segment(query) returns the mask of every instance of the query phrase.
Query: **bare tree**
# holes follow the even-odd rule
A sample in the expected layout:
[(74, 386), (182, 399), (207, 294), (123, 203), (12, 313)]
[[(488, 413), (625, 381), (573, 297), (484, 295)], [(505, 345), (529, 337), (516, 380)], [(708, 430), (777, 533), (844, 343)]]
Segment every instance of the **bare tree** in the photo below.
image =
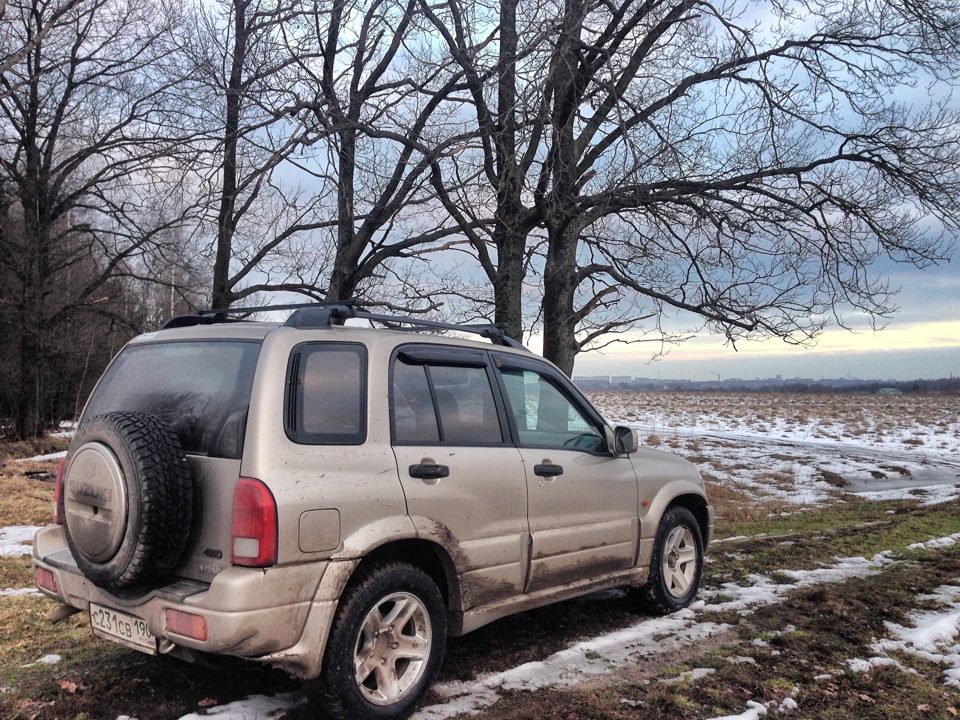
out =
[[(745, 24), (746, 8), (735, 1), (719, 6), (691, 1), (614, 5), (567, 0), (553, 55), (547, 97), (551, 128), (550, 147), (536, 193), (550, 241), (544, 277), (545, 354), (570, 372), (576, 353), (598, 335), (576, 335), (587, 315), (608, 303), (613, 291), (633, 296), (640, 318), (671, 308), (688, 314), (730, 338), (768, 336), (801, 343), (817, 336), (828, 317), (849, 306), (876, 318), (893, 310), (890, 290), (870, 266), (881, 255), (921, 266), (943, 257), (948, 233), (960, 226), (957, 196), (960, 165), (958, 115), (937, 102), (911, 107), (917, 83), (948, 83), (959, 68), (960, 27), (956, 6), (920, 7), (910, 3), (776, 4), (762, 18)], [(631, 327), (630, 316), (620, 317), (608, 329)], [(595, 238), (591, 250), (583, 245), (589, 231)]]
[[(47, 25), (35, 34), (28, 34), (24, 36), (13, 33), (0, 35), (0, 76), (4, 75), (20, 63), (33, 48), (49, 33), (51, 28), (55, 27), (60, 19), (70, 13), (79, 0), (71, 0), (67, 2), (57, 3), (51, 13)], [(7, 0), (0, 0), (0, 23), (2, 23), (6, 14), (7, 6)], [(10, 90), (0, 87), (0, 97), (9, 94)]]
[[(318, 62), (301, 64), (311, 81), (297, 108), (310, 121), (313, 138), (326, 149), (333, 187), (335, 224), (329, 231), (332, 260), (325, 296), (330, 299), (344, 299), (370, 292), (371, 283), (383, 285), (392, 273), (397, 287), (404, 272), (390, 267), (432, 248), (463, 228), (469, 231), (477, 224), (468, 220), (458, 225), (447, 221), (433, 189), (442, 170), (438, 159), (454, 151), (468, 137), (458, 114), (465, 100), (457, 95), (464, 87), (464, 73), (449, 64), (446, 54), (436, 48), (431, 27), (418, 0), (340, 0), (316, 9), (312, 30), (321, 50)], [(417, 304), (435, 308), (429, 290), (406, 284)]]
[[(444, 171), (435, 175), (438, 192), (450, 216), (459, 224), (492, 290), (493, 320), (506, 325), (509, 336), (521, 341), (524, 328), (524, 283), (530, 271), (530, 234), (542, 221), (541, 211), (534, 206), (530, 178), (542, 160), (542, 140), (545, 126), (541, 115), (540, 86), (545, 77), (548, 44), (555, 22), (549, 8), (539, 1), (503, 0), (491, 5), (450, 0), (437, 5), (422, 3), (426, 14), (446, 44), (448, 53), (463, 72), (471, 104), (472, 135), (441, 160)], [(466, 299), (480, 306), (489, 301), (482, 295), (473, 294)]]
[(332, 223), (324, 213), (324, 169), (311, 154), (309, 138), (293, 107), (302, 89), (301, 63), (309, 63), (317, 54), (316, 43), (311, 40), (308, 25), (313, 6), (289, 0), (226, 0), (203, 6), (194, 17), (186, 42), (192, 65), (189, 93), (193, 99), (191, 119), (200, 139), (198, 203), (204, 208), (204, 222), (197, 228), (203, 236), (212, 227), (212, 279), (211, 300), (214, 307), (227, 307), (258, 292), (286, 290), (320, 296), (326, 262), (323, 250), (315, 251), (302, 236)]
[[(659, 341), (687, 336), (661, 323), (665, 315), (686, 314), (695, 329), (705, 326), (730, 338), (769, 336), (799, 343), (814, 339), (830, 318), (841, 322), (845, 306), (881, 319), (894, 309), (890, 290), (872, 264), (880, 256), (922, 265), (944, 258), (960, 217), (956, 201), (959, 157), (957, 114), (938, 102), (915, 104), (917, 86), (945, 97), (958, 69), (959, 11), (948, 1), (932, 7), (896, 2), (818, 4), (801, 0), (759, 8), (734, 0), (718, 5), (691, 0), (612, 3), (584, 0), (523, 4), (506, 0), (483, 16), (449, 0), (430, 16), (469, 79), (480, 152), (449, 159), (447, 206), (453, 217), (496, 229), (490, 236), (467, 232), (494, 287), (498, 315), (504, 291), (517, 308), (524, 279), (542, 273), (543, 296), (535, 319), (543, 322), (544, 354), (570, 373), (579, 351), (628, 338), (621, 333), (645, 325)], [(480, 176), (469, 172), (479, 166), (492, 191), (472, 204), (467, 195)]]
[(43, 342), (52, 329), (80, 313), (106, 311), (117, 288), (111, 279), (126, 275), (137, 259), (162, 243), (165, 230), (183, 223), (182, 164), (176, 157), (177, 139), (171, 129), (181, 106), (172, 69), (175, 49), (170, 38), (181, 17), (177, 5), (143, 0), (118, 3), (113, 0), (9, 0), (1, 34), (29, 50), (0, 77), (0, 179), (7, 196), (0, 231), (0, 268), (6, 280), (1, 301), (16, 320), (19, 387), (16, 418), (18, 435), (29, 436), (41, 432), (40, 380), (45, 359)]

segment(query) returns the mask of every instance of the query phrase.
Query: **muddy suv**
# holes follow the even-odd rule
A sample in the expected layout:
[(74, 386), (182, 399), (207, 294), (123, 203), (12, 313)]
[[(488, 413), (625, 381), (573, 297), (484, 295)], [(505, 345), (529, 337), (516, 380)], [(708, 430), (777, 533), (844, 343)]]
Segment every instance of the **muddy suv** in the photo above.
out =
[(106, 370), (85, 409), (58, 478), (55, 523), (37, 532), (34, 548), (35, 579), (41, 591), (65, 604), (52, 619), (87, 610), (95, 633), (147, 653), (197, 659), (213, 652), (281, 666), (351, 718), (397, 718), (409, 715), (436, 675), (448, 636), (461, 635), (507, 615), (604, 588), (633, 585), (646, 608), (662, 613), (688, 606), (698, 590), (713, 514), (696, 468), (671, 454), (639, 447), (635, 429), (611, 428), (562, 372), (509, 339), (496, 327), (452, 327), (486, 337), (489, 342), (342, 324), (354, 316), (419, 331), (452, 326), (374, 315), (348, 304), (299, 308), (283, 323), (235, 322), (220, 314), (181, 318), (131, 341)]

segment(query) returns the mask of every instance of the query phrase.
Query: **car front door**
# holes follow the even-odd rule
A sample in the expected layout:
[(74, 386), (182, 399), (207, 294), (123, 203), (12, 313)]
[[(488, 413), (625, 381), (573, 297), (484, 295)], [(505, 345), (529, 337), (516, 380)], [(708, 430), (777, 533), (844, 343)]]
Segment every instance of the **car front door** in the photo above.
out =
[(529, 524), (532, 537), (530, 576), (526, 590), (533, 592), (631, 568), (635, 565), (638, 539), (638, 480), (628, 457), (613, 457), (608, 450), (602, 421), (554, 368), (531, 361), (518, 364), (513, 355), (498, 355), (499, 371), (527, 479)]

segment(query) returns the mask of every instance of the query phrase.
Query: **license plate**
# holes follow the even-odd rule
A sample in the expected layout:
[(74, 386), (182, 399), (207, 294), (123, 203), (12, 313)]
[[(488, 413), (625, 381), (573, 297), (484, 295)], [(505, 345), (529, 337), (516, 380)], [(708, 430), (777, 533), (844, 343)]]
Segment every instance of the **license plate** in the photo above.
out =
[(149, 631), (146, 621), (131, 615), (91, 603), (89, 611), (93, 631), (97, 634), (149, 654), (157, 654), (157, 638)]

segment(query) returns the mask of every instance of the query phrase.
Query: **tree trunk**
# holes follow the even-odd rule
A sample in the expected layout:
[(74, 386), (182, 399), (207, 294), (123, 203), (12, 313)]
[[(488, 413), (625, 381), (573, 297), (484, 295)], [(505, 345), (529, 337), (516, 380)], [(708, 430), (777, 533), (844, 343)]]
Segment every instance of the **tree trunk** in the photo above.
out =
[(26, 439), (42, 435), (43, 428), (40, 419), (40, 371), (41, 351), (39, 335), (36, 329), (22, 328), (19, 351), (20, 381), (18, 389), (16, 427), (17, 438)]
[(497, 248), (497, 269), (493, 284), (496, 322), (505, 324), (507, 336), (522, 343), (523, 315), (522, 298), (526, 241), (529, 229), (521, 219), (528, 212), (522, 201), (524, 178), (516, 158), (517, 128), (516, 60), (518, 39), (517, 30), (517, 0), (502, 0), (500, 7), (500, 60), (501, 70), (498, 80), (498, 120), (495, 134), (499, 180), (497, 191), (497, 226), (494, 231), (494, 241)]
[(498, 250), (498, 265), (496, 274), (493, 280), (493, 288), (495, 308), (495, 322), (505, 324), (507, 336), (519, 342), (523, 341), (523, 316), (522, 297), (524, 277), (524, 254), (527, 231), (504, 226), (503, 231), (504, 238), (496, 238)]
[(586, 4), (580, 0), (566, 0), (563, 23), (550, 66), (551, 79), (554, 87), (552, 114), (553, 130), (547, 164), (550, 175), (550, 187), (541, 204), (545, 211), (548, 239), (548, 251), (544, 274), (543, 316), (544, 320), (544, 356), (570, 376), (573, 370), (575, 358), (579, 350), (576, 334), (578, 320), (574, 305), (577, 286), (577, 251), (583, 224), (577, 216), (578, 184), (577, 165), (579, 159), (574, 127), (579, 100), (582, 95), (578, 52), (581, 31), (586, 13)]
[(346, 300), (354, 298), (357, 288), (357, 274), (360, 256), (365, 246), (365, 242), (358, 242), (355, 221), (356, 144), (357, 131), (351, 128), (340, 132), (338, 136), (340, 145), (338, 152), (338, 205), (336, 253), (326, 296), (328, 300)]
[(249, 31), (246, 25), (246, 0), (234, 0), (234, 44), (231, 60), (231, 70), (226, 91), (226, 111), (223, 146), (222, 183), (218, 220), (216, 257), (213, 269), (213, 282), (211, 302), (213, 308), (228, 308), (236, 298), (230, 279), (230, 265), (233, 254), (233, 240), (236, 228), (236, 217), (235, 212), (238, 189), (238, 177), (237, 158), (241, 108), (243, 96), (243, 68), (246, 57)]
[(544, 340), (543, 353), (545, 358), (555, 364), (568, 376), (572, 375), (576, 356), (579, 351), (579, 344), (576, 337), (577, 319), (574, 307), (577, 284), (577, 249), (580, 227), (575, 223), (569, 223), (563, 228), (550, 233), (550, 240), (544, 274), (543, 320)]

